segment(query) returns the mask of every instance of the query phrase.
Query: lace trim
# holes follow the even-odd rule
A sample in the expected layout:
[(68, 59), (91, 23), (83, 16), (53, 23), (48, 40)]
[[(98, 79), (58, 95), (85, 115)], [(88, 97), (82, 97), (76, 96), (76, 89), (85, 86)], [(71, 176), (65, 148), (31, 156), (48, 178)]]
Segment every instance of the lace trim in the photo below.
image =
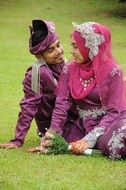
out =
[(123, 142), (122, 141), (125, 136), (126, 139), (126, 132), (125, 134), (126, 126), (126, 122), (123, 127), (122, 125), (121, 129), (120, 127), (117, 132), (115, 131), (113, 131), (112, 136), (108, 143), (110, 154), (109, 158), (113, 159), (113, 160), (117, 159), (121, 159), (121, 155), (117, 152), (119, 152), (119, 149), (123, 148), (125, 146)]
[(89, 148), (93, 148), (94, 147), (96, 143), (98, 138), (102, 135), (104, 134), (105, 130), (104, 126), (96, 128), (87, 134), (84, 138), (88, 143), (89, 144)]
[(95, 32), (95, 28), (93, 28), (93, 24), (95, 24), (95, 22), (87, 22), (83, 24), (78, 25), (78, 24), (73, 22), (72, 25), (73, 25), (73, 29), (76, 31), (80, 32), (83, 39), (84, 38), (86, 42), (85, 44), (85, 48), (86, 47), (90, 49), (89, 52), (89, 58), (92, 60), (94, 56), (96, 56), (97, 55), (99, 51), (99, 47), (98, 46), (102, 44), (105, 40), (103, 35)]
[(104, 107), (100, 108), (96, 108), (92, 110), (86, 110), (80, 109), (77, 105), (77, 109), (80, 117), (81, 118), (84, 120), (88, 117), (90, 116), (94, 118), (96, 118), (98, 116), (105, 115), (107, 113), (107, 109)]

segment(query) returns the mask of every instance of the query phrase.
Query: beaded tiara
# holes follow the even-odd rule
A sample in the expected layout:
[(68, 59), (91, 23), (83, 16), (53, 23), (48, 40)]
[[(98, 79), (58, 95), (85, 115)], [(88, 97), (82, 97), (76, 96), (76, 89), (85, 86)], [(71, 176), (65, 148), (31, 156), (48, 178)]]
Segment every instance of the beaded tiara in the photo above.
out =
[(89, 58), (92, 60), (94, 56), (96, 56), (98, 54), (99, 48), (98, 46), (102, 44), (105, 40), (104, 36), (103, 35), (96, 32), (95, 29), (94, 27), (93, 29), (93, 24), (95, 24), (95, 22), (88, 22), (81, 24), (79, 24), (72, 22), (73, 29), (78, 32), (80, 32), (81, 36), (81, 37), (85, 39), (85, 47), (89, 48)]

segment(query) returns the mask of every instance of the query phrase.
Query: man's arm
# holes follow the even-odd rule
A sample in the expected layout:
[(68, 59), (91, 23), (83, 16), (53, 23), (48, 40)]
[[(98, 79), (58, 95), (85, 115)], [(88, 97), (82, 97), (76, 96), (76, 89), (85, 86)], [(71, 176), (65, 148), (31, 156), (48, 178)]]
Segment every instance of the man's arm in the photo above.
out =
[(22, 146), (24, 142), (25, 137), (30, 127), (32, 121), (35, 116), (36, 113), (39, 105), (41, 101), (42, 96), (42, 92), (41, 94), (35, 94), (31, 89), (31, 72), (27, 72), (25, 78), (23, 82), (24, 88), (24, 93), (25, 93), (24, 97), (21, 101), (20, 103), (21, 111), (19, 113), (18, 120), (16, 125), (15, 134), (15, 138), (9, 141), (9, 143), (1, 144), (0, 143), (0, 148), (9, 148), (7, 149), (13, 148), (17, 148)]

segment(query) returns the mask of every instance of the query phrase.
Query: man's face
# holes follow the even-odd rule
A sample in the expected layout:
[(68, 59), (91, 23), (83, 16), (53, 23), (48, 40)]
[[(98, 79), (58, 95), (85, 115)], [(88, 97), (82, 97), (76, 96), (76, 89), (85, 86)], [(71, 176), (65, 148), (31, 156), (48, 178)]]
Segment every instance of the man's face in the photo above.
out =
[(42, 53), (41, 58), (46, 61), (47, 64), (58, 64), (62, 63), (64, 59), (63, 54), (63, 47), (64, 46), (60, 45), (60, 42), (58, 38), (54, 43), (52, 43), (48, 49)]

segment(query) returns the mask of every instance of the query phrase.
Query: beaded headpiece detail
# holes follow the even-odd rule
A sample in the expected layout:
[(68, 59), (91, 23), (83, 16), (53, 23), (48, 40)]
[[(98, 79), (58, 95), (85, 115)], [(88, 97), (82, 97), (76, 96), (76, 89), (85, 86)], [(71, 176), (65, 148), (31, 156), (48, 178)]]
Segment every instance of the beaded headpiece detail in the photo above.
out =
[(102, 44), (105, 40), (104, 36), (102, 34), (96, 33), (95, 28), (93, 28), (93, 24), (95, 24), (95, 22), (87, 22), (83, 24), (80, 24), (80, 25), (76, 23), (72, 22), (73, 28), (75, 31), (80, 32), (80, 33), (83, 39), (84, 37), (85, 41), (85, 47), (89, 48), (89, 58), (92, 60), (94, 56), (96, 56), (98, 54), (99, 48), (98, 46)]

